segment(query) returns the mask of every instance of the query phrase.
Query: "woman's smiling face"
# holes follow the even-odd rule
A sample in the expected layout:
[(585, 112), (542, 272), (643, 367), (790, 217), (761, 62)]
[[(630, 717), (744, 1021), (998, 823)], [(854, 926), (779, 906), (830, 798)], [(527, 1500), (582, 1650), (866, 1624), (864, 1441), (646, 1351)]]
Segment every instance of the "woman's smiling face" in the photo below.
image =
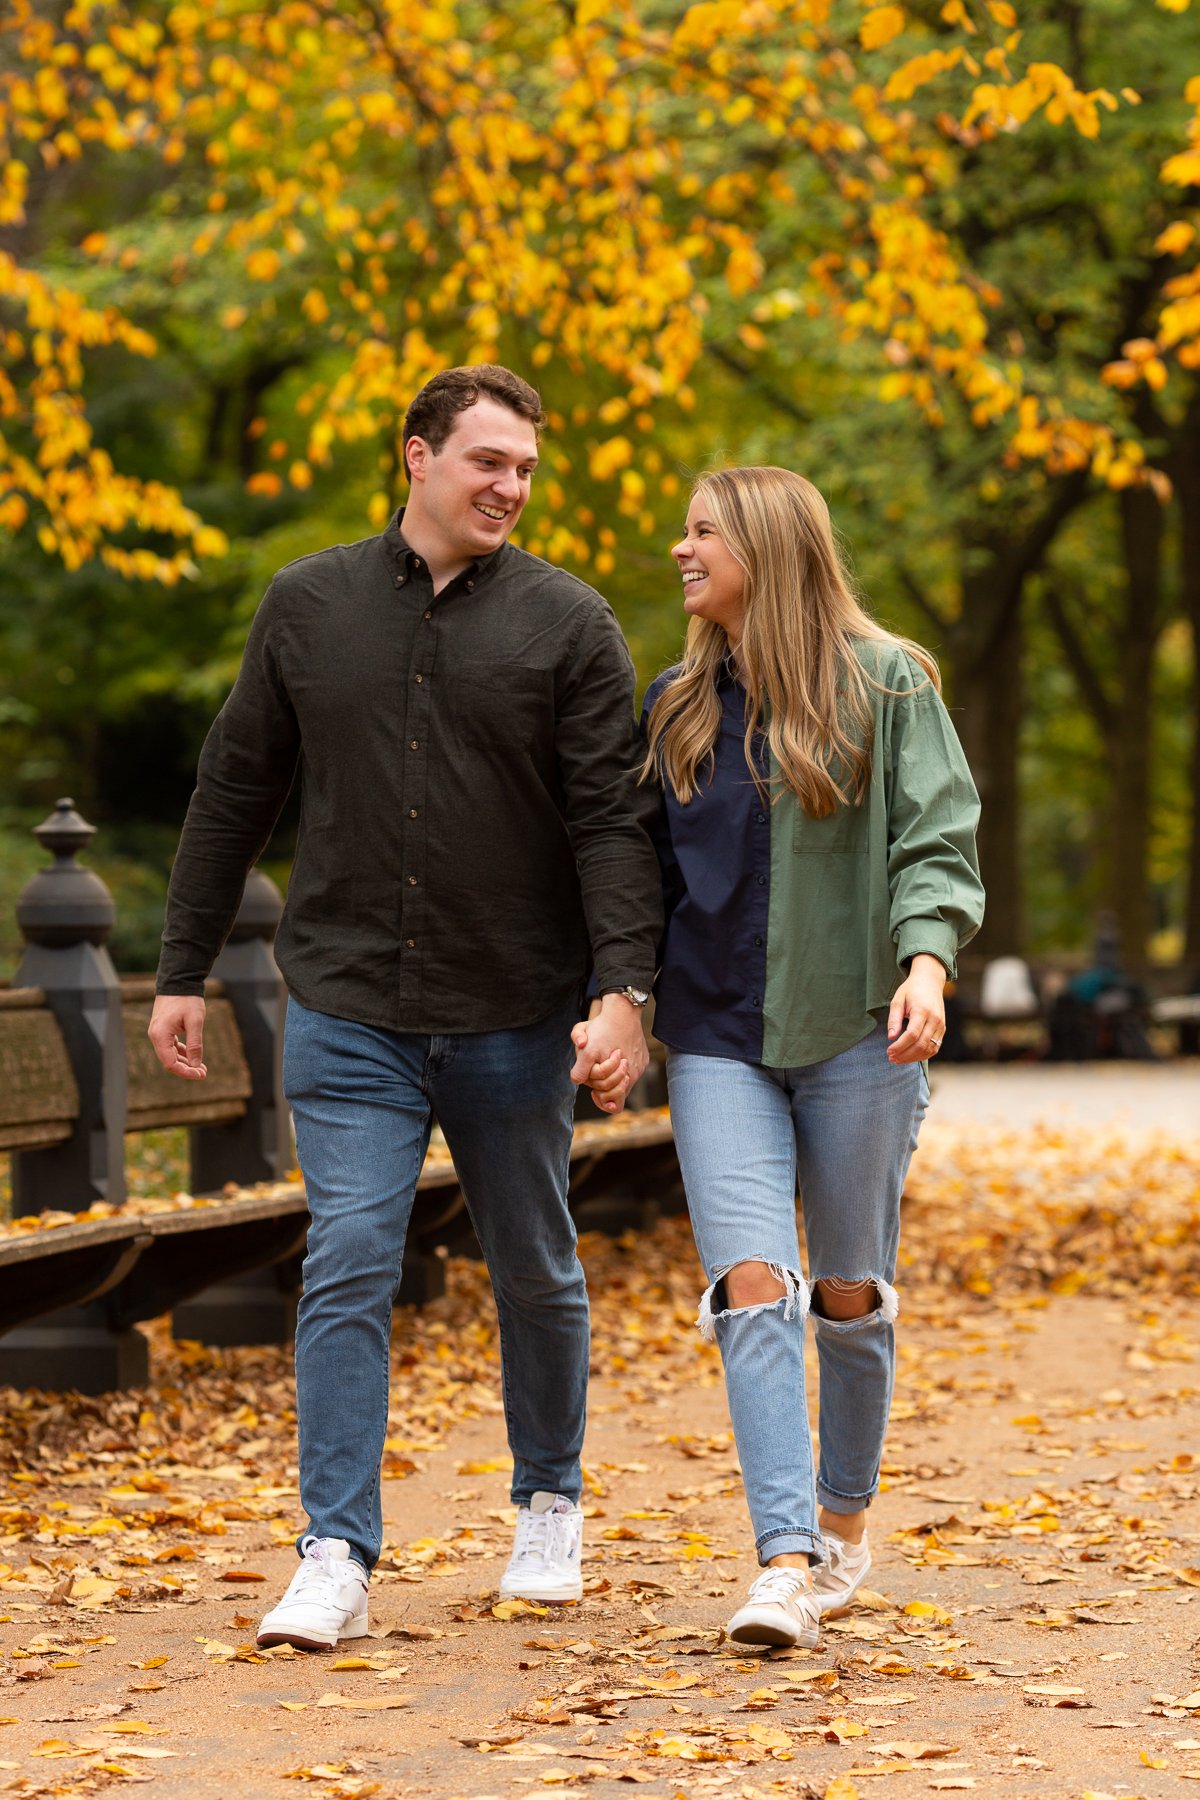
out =
[(693, 497), (688, 511), (684, 538), (670, 551), (682, 575), (685, 613), (711, 620), (723, 628), (731, 644), (736, 645), (741, 635), (744, 603), (745, 573), (710, 516), (709, 510), (702, 491)]

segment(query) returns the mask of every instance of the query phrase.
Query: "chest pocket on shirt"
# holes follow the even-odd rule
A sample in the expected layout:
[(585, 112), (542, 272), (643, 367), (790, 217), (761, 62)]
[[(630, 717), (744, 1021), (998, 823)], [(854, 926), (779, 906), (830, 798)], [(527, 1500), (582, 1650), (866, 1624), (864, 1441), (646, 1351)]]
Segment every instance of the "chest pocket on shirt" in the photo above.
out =
[(493, 748), (532, 746), (545, 736), (554, 741), (553, 670), (500, 665), (493, 671), (458, 672), (442, 677), (442, 702), (444, 722), (453, 735), (466, 743)]
[(794, 807), (793, 828), (793, 851), (797, 854), (866, 854), (868, 849), (868, 806), (839, 805), (834, 813), (820, 819), (811, 818), (797, 801)]

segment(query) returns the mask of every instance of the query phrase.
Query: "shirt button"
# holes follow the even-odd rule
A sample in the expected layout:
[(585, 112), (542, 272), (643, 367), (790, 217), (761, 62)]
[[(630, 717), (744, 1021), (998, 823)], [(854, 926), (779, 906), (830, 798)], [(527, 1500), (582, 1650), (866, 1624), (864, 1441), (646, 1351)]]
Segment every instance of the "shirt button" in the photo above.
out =
[(763, 943), (763, 939), (760, 935), (756, 935), (753, 940), (756, 947), (760, 947)]
[(415, 808), (410, 808), (408, 815), (411, 819), (416, 819), (418, 816), (418, 810)]
[[(759, 886), (765, 886), (767, 881), (766, 875), (759, 874), (756, 879)], [(413, 747), (415, 748), (415, 743)]]
[(760, 811), (755, 814), (756, 822), (761, 823), (766, 822), (766, 816), (765, 812)]
[(416, 940), (410, 937), (405, 940), (406, 946), (411, 949), (416, 947)]
[(418, 558), (414, 558), (412, 567), (416, 570), (420, 570), (423, 566), (421, 560)]
[(759, 996), (752, 996), (752, 1006), (757, 1009), (760, 1005), (761, 1001)]
[(423, 614), (423, 618), (427, 621), (432, 618), (432, 610), (426, 610)]
[(418, 685), (423, 683), (424, 679), (423, 674), (417, 674), (415, 677), (415, 681)]
[(398, 587), (404, 586), (406, 579), (406, 575), (402, 573), (396, 576), (394, 584)]
[[(411, 750), (416, 751), (419, 747), (419, 741), (415, 739), (411, 740), (409, 746)], [(760, 876), (760, 882), (764, 879)]]
[(417, 878), (410, 875), (407, 879), (407, 884), (411, 887), (417, 885)]

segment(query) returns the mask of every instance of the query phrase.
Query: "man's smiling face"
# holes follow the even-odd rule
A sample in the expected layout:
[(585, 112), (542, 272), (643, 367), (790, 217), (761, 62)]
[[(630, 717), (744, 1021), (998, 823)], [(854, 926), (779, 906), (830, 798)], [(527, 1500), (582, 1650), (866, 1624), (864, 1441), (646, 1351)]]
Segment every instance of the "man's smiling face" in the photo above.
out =
[(531, 423), (497, 401), (484, 397), (457, 415), (454, 427), (440, 452), (433, 452), (423, 439), (413, 436), (407, 447), (412, 489), (410, 505), (415, 505), (425, 526), (435, 532), (443, 554), (467, 560), (488, 555), (500, 547), (514, 528), (528, 498), (537, 456), (537, 436)]

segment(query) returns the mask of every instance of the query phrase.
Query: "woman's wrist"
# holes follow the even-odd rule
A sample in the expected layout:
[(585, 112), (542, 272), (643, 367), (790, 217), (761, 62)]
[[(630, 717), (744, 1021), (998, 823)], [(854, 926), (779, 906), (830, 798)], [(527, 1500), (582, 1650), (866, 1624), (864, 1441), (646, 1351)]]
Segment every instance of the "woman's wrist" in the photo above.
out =
[(910, 976), (935, 979), (943, 988), (948, 980), (948, 973), (940, 959), (930, 953), (917, 953), (911, 959), (909, 971)]

